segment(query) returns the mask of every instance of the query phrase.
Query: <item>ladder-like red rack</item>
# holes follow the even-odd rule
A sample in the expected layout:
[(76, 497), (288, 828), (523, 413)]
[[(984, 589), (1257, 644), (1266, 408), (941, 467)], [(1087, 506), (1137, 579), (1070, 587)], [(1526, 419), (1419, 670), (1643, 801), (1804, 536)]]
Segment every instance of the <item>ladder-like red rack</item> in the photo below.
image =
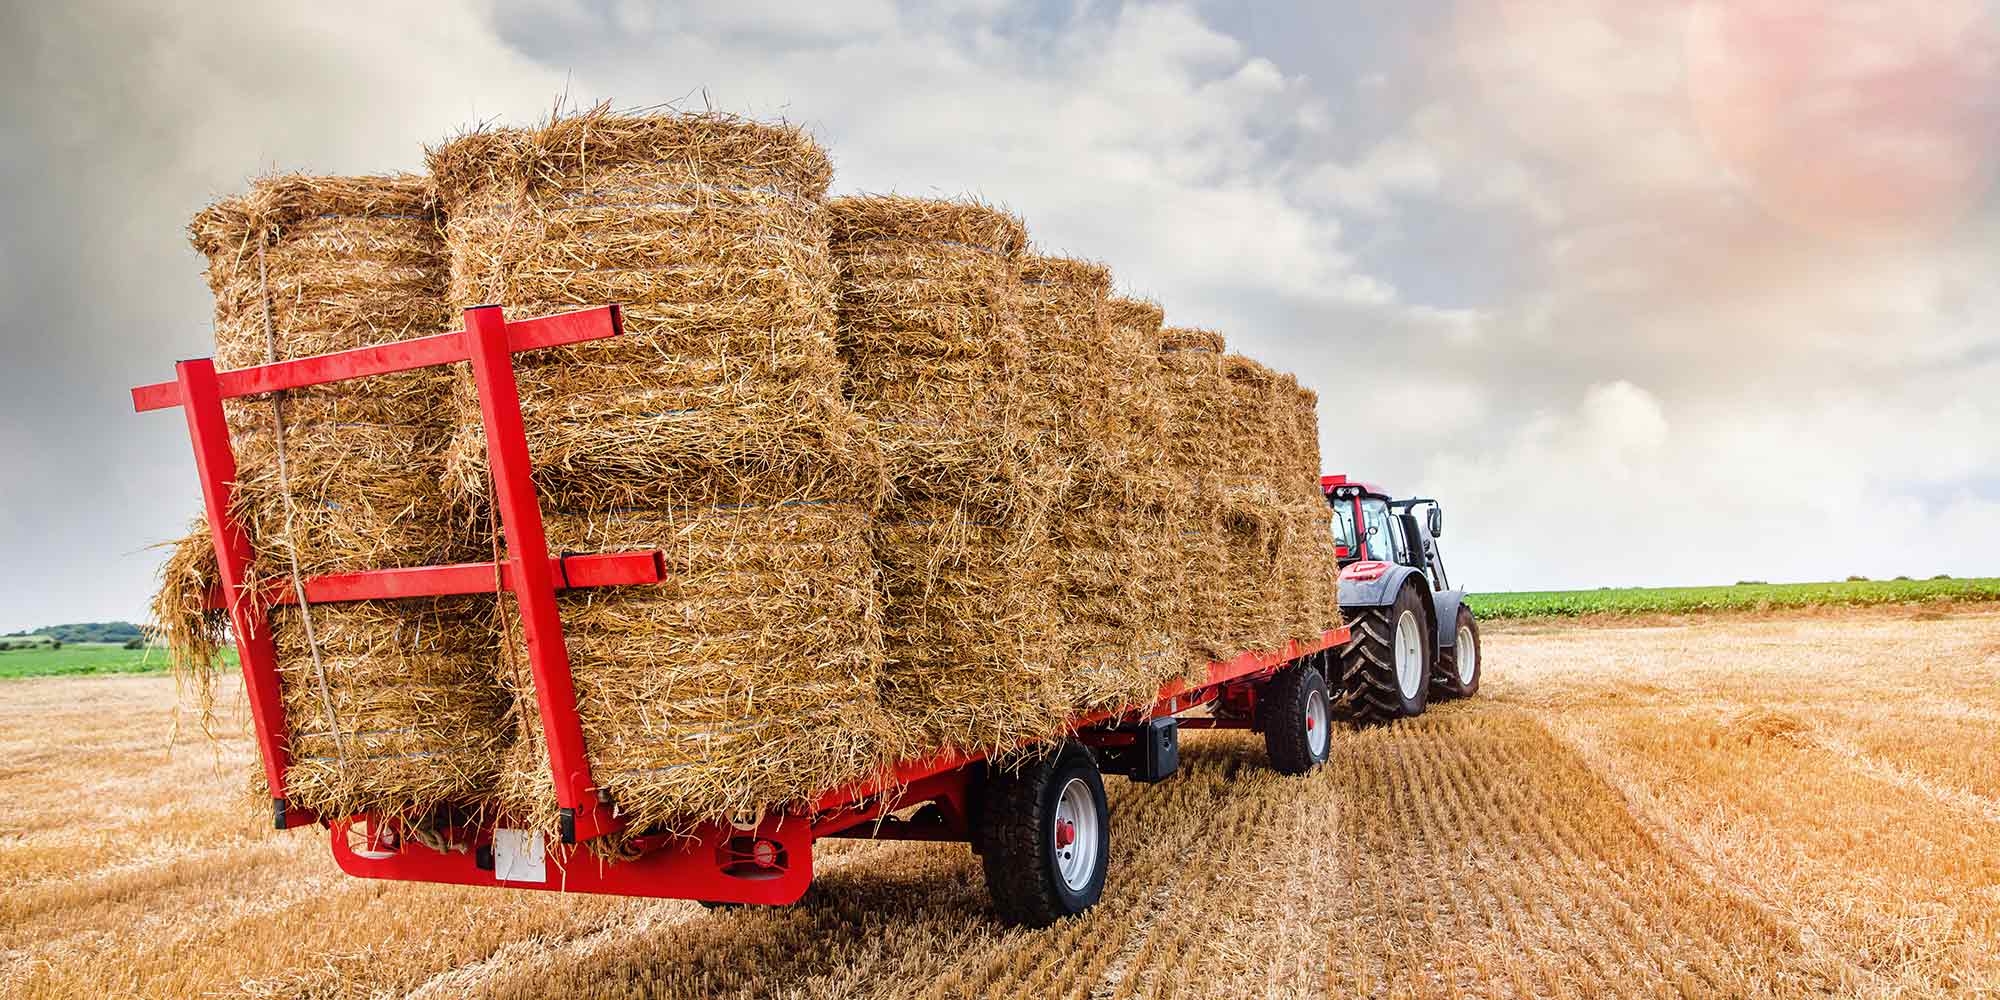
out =
[(510, 555), (502, 562), (386, 569), (314, 577), (302, 587), (308, 603), (504, 592), (516, 596), (567, 844), (590, 839), (618, 829), (620, 822), (590, 775), (555, 593), (560, 589), (658, 583), (664, 571), (659, 551), (550, 557), (534, 485), (512, 357), (513, 353), (618, 336), (623, 332), (621, 310), (615, 305), (510, 323), (497, 305), (466, 309), (461, 331), (218, 373), (211, 358), (178, 362), (175, 380), (132, 389), (136, 411), (181, 407), (186, 416), (219, 570), (220, 600), (229, 613), (278, 829), (300, 826), (323, 818), (286, 803), (286, 775), (292, 760), (276, 658), (265, 608), (297, 600), (289, 587), (253, 595), (245, 588), (254, 553), (248, 535), (230, 515), (237, 466), (221, 401), (446, 364), (469, 361), (477, 388), (497, 511)]

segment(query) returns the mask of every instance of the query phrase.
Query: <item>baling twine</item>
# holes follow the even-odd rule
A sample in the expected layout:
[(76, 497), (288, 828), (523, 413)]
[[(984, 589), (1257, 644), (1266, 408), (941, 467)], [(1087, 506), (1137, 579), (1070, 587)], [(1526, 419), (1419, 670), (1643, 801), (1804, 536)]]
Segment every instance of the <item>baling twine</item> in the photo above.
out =
[[(346, 766), (345, 740), (339, 726), (305, 591), (294, 530), (296, 505), (289, 486), (285, 423), (283, 409), (286, 392), (278, 389), (272, 396), (272, 409), (276, 438), (276, 456), (280, 490), (284, 498), (286, 511), (284, 534), (289, 557), (290, 577), (315, 675), (323, 709), (333, 736), (336, 756), (344, 771)], [(267, 343), (267, 363), (278, 362), (274, 319), (268, 289), (268, 279), (264, 245), (267, 231), (260, 229), (257, 234), (256, 253), (262, 321)]]

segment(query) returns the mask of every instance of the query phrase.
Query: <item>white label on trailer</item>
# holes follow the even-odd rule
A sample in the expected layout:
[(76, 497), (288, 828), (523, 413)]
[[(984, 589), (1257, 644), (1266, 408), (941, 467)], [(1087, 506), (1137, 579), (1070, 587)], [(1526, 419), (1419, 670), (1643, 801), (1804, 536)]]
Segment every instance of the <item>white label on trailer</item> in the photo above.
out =
[(505, 828), (496, 828), (492, 845), (496, 880), (541, 883), (547, 881), (545, 850), (541, 836), (535, 831)]

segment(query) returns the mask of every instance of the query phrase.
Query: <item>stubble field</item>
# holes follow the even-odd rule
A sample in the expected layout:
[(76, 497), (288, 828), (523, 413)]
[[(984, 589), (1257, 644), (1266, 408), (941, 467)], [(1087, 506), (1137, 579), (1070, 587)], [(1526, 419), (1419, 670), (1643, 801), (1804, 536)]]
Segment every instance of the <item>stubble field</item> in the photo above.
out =
[(1592, 623), (1518, 623), (1488, 631), (1486, 692), (1390, 728), (1338, 735), (1330, 766), (1303, 780), (1270, 773), (1254, 736), (1189, 734), (1181, 776), (1151, 787), (1112, 781), (1114, 862), (1103, 905), (1085, 916), (1039, 932), (1000, 928), (989, 920), (977, 862), (963, 846), (843, 843), (822, 850), (820, 885), (795, 908), (710, 912), (692, 904), (357, 881), (338, 874), (317, 831), (274, 835), (242, 793), (251, 748), (240, 735), (212, 747), (184, 715), (176, 743), (172, 682), (159, 676), (51, 678), (0, 683), (0, 995), (12, 996), (527, 997), (891, 996), (962, 997), (2000, 997), (2000, 605), (1964, 605)]

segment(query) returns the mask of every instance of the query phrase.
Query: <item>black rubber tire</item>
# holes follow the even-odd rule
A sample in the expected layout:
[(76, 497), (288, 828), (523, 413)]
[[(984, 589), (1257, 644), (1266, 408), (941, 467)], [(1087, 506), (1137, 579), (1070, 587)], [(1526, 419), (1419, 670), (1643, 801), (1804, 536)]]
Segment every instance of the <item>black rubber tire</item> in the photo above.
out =
[[(1287, 775), (1304, 775), (1325, 761), (1332, 745), (1329, 734), (1316, 755), (1312, 747), (1307, 705), (1315, 693), (1329, 707), (1331, 700), (1324, 678), (1316, 668), (1303, 665), (1295, 665), (1280, 671), (1258, 688), (1256, 693), (1257, 727), (1263, 734), (1268, 757), (1274, 770)], [(1327, 714), (1329, 724), (1332, 717), (1330, 710)]]
[[(1419, 715), (1426, 709), (1429, 683), (1436, 657), (1436, 644), (1427, 609), (1414, 586), (1404, 586), (1391, 606), (1344, 609), (1352, 635), (1338, 658), (1339, 676), (1334, 695), (1335, 712), (1356, 725), (1376, 724)], [(1393, 646), (1393, 624), (1405, 613), (1414, 613), (1423, 631), (1424, 683), (1419, 684), (1414, 697), (1404, 698), (1396, 680)]]
[[(1107, 874), (1110, 848), (1109, 812), (1100, 770), (1088, 747), (1068, 741), (1057, 752), (1012, 770), (996, 768), (989, 770), (984, 787), (981, 818), (982, 864), (995, 911), (1004, 922), (1041, 928), (1090, 908), (1101, 898)], [(1072, 890), (1058, 874), (1054, 830), (1057, 798), (1072, 778), (1082, 778), (1098, 809), (1098, 857), (1091, 876), (1079, 890)]]
[(1473, 649), (1473, 674), (1469, 682), (1461, 684), (1458, 674), (1458, 660), (1460, 652), (1456, 644), (1451, 648), (1439, 650), (1431, 686), (1431, 699), (1444, 699), (1470, 697), (1478, 692), (1484, 661), (1477, 624), (1470, 610), (1462, 606), (1458, 610), (1454, 633), (1460, 630), (1469, 630)]

